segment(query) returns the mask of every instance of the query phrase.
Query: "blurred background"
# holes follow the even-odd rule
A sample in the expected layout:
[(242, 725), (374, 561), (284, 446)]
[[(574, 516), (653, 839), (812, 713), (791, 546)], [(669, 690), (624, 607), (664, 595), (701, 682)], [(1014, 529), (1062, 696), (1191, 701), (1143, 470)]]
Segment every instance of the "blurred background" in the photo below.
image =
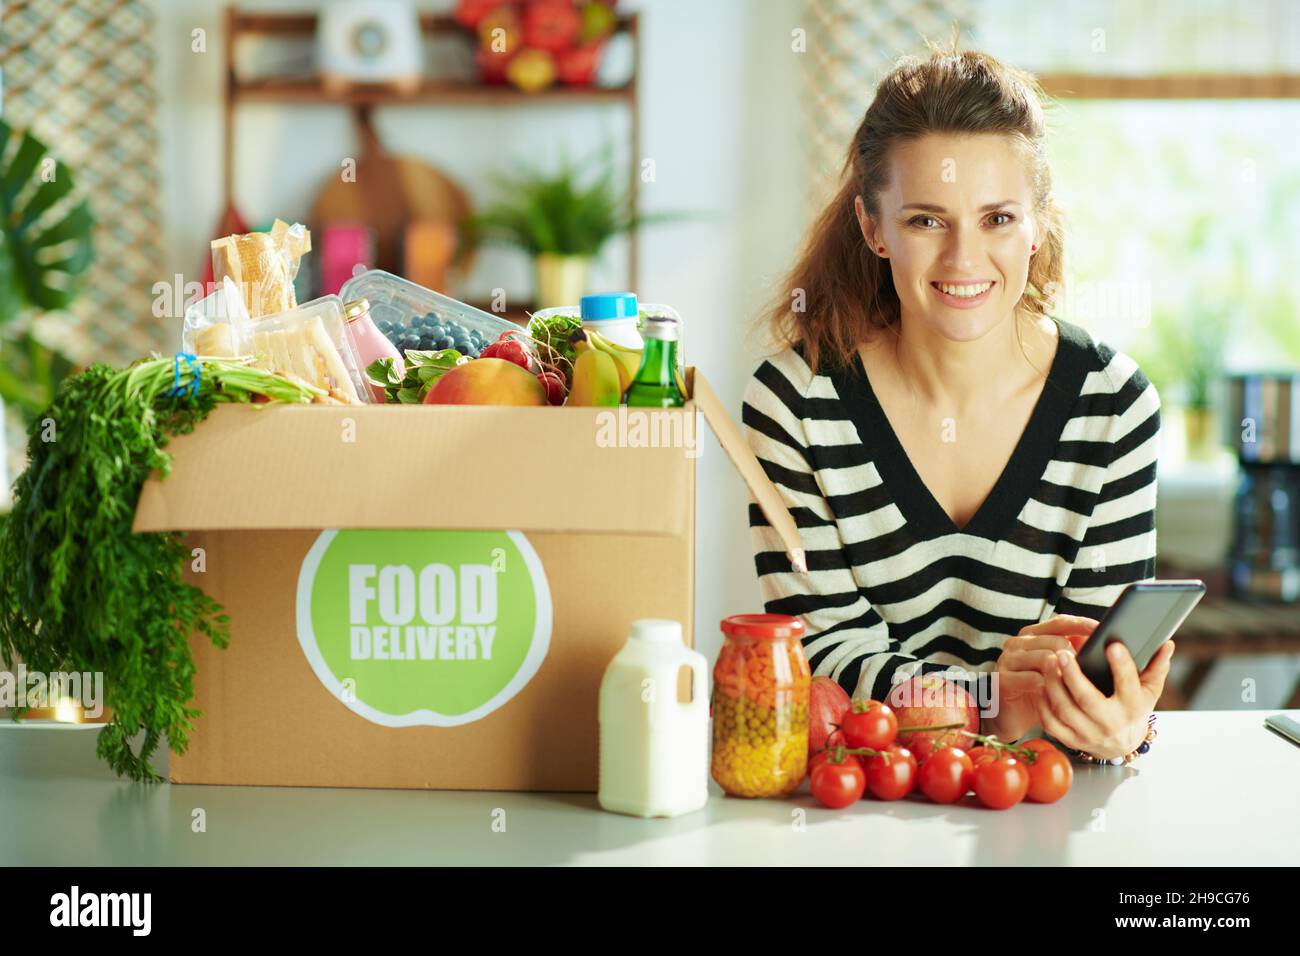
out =
[[(0, 180), (6, 233), (0, 249), (0, 384), (6, 435), (3, 486), (23, 467), (24, 429), (68, 371), (98, 359), (116, 364), (179, 347), (182, 312), (210, 277), (209, 240), (283, 219), (310, 227), (314, 246), (297, 278), (300, 301), (335, 290), (360, 266), (380, 267), (522, 322), (535, 309), (573, 303), (581, 293), (628, 288), (683, 315), (687, 363), (700, 367), (738, 416), (741, 390), (765, 348), (751, 327), (833, 180), (876, 83), (897, 57), (959, 30), (963, 42), (1037, 74), (1052, 98), (1054, 185), (1068, 213), (1067, 282), (1056, 312), (1138, 359), (1163, 396), (1165, 432), (1158, 505), (1159, 576), (1202, 576), (1211, 593), (1184, 626), (1163, 706), (1219, 709), (1300, 707), (1300, 283), (1294, 261), (1300, 229), (1300, 5), (1282, 0), (1024, 3), (1007, 0), (489, 0), (219, 3), (190, 0), (21, 0), (4, 4), (0, 35)], [(712, 657), (722, 616), (761, 608), (745, 521), (744, 487), (706, 428), (698, 474), (696, 641)], [(42, 254), (18, 226), (40, 219), (62, 258)], [(47, 156), (72, 171), (56, 185), (41, 177)]]

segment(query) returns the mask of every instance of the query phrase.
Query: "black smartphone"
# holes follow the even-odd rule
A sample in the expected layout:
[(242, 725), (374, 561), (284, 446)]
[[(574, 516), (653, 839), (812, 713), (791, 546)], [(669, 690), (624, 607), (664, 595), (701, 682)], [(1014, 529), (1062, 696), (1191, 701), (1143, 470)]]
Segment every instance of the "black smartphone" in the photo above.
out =
[(1112, 641), (1120, 641), (1129, 649), (1139, 672), (1145, 668), (1161, 645), (1170, 638), (1207, 591), (1201, 580), (1166, 580), (1131, 584), (1126, 587), (1079, 651), (1077, 658), (1083, 672), (1107, 697), (1114, 693), (1113, 676), (1104, 650)]

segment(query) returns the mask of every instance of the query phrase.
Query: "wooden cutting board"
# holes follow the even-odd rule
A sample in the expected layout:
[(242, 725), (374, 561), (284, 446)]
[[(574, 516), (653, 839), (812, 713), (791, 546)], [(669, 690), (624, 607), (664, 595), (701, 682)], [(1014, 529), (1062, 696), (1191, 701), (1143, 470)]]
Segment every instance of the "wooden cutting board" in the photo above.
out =
[[(352, 183), (335, 174), (321, 190), (312, 209), (311, 222), (313, 229), (320, 229), (331, 223), (363, 223), (374, 229), (378, 240), (376, 267), (401, 275), (404, 271), (401, 253), (403, 236), (408, 223), (421, 220), (449, 222), (457, 226), (470, 214), (470, 202), (464, 190), (451, 178), (431, 164), (416, 157), (391, 155), (381, 144), (372, 124), (368, 107), (358, 107), (357, 127), (361, 150), (356, 165), (356, 179)], [(472, 257), (468, 257), (456, 267), (468, 271)]]

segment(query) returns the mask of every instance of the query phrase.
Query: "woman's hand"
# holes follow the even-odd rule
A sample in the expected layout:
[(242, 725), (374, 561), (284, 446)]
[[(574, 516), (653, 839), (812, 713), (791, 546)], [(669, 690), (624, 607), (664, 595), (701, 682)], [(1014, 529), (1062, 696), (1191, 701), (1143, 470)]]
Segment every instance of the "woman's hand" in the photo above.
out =
[(1046, 675), (1044, 692), (1039, 696), (1039, 715), (1044, 730), (1066, 746), (1106, 759), (1124, 756), (1138, 747), (1146, 736), (1148, 715), (1152, 712), (1163, 690), (1174, 651), (1174, 642), (1165, 641), (1140, 675), (1127, 647), (1115, 640), (1105, 651), (1114, 680), (1115, 691), (1111, 697), (1104, 696), (1082, 672), (1073, 653), (1058, 652), (1056, 672)]
[(1007, 639), (997, 663), (996, 672), (998, 714), (985, 722), (985, 733), (994, 733), (1006, 741), (1017, 741), (1040, 722), (1040, 701), (1049, 673), (1059, 675), (1056, 653), (1075, 651), (1099, 624), (1096, 619), (1071, 615), (1057, 615), (1039, 623), (1022, 628), (1018, 635)]

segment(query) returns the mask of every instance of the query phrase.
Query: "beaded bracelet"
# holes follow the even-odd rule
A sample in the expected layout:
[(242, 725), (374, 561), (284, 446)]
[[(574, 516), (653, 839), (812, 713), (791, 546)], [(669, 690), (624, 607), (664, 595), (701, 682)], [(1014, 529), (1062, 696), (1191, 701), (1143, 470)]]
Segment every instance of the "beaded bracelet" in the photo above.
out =
[(1135, 750), (1122, 757), (1100, 758), (1082, 751), (1074, 751), (1075, 755), (1085, 762), (1112, 765), (1116, 766), (1129, 764), (1140, 755), (1149, 752), (1151, 743), (1157, 738), (1156, 721), (1156, 714), (1152, 713), (1147, 720), (1147, 732), (1144, 739)]

